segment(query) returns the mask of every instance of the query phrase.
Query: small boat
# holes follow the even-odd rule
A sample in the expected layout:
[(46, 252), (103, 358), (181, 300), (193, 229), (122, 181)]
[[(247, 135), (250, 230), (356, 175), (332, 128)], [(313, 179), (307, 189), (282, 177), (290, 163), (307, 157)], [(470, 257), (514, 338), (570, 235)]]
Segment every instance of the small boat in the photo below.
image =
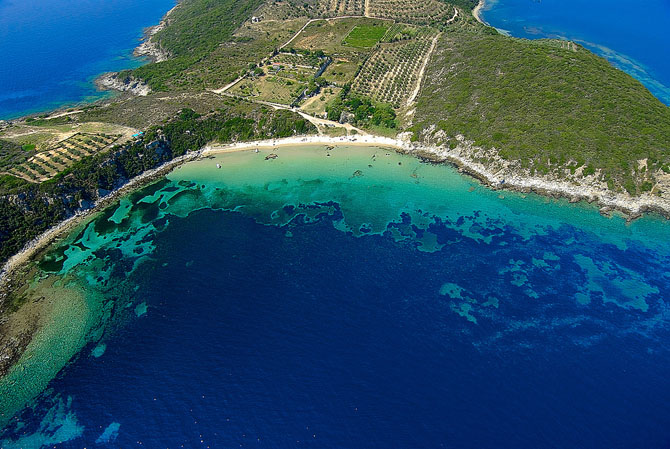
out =
[(218, 162), (216, 165), (217, 169), (220, 169), (221, 167), (221, 166)]

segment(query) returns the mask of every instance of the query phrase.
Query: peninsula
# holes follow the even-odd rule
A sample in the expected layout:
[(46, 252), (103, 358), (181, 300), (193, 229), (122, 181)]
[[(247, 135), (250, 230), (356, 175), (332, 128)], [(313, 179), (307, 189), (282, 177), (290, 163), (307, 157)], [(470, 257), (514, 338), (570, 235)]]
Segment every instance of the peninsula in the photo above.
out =
[(136, 69), (103, 75), (99, 84), (120, 91), (113, 99), (68, 110), (0, 122), (0, 261), (5, 264), (0, 302), (0, 378), (17, 362), (36, 331), (24, 317), (19, 328), (11, 321), (26, 301), (18, 292), (21, 276), (32, 268), (27, 262), (53, 239), (84, 216), (186, 160), (207, 156), (208, 152), (288, 144), (372, 144), (392, 148), (432, 162), (453, 164), (492, 188), (517, 190), (598, 203), (603, 214), (618, 210), (633, 218), (650, 211), (670, 217), (670, 109), (652, 95), (642, 84), (574, 42), (550, 40), (531, 41), (504, 36), (477, 19), (476, 0), (404, 0), (183, 0), (155, 27), (150, 29), (138, 51), (154, 60)]

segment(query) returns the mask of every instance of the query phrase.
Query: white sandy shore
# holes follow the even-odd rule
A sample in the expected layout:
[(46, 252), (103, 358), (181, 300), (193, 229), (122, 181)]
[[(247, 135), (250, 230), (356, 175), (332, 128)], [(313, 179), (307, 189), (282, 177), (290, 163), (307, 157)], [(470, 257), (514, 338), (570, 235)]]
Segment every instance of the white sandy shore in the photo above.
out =
[(627, 194), (616, 193), (600, 188), (576, 186), (568, 182), (550, 181), (540, 178), (519, 176), (512, 173), (492, 172), (483, 165), (468, 158), (470, 152), (466, 146), (460, 145), (452, 149), (442, 146), (428, 146), (400, 139), (370, 135), (357, 135), (342, 137), (332, 137), (317, 135), (246, 142), (223, 145), (209, 145), (200, 150), (175, 159), (134, 178), (122, 187), (96, 202), (95, 208), (81, 212), (53, 227), (26, 245), (24, 249), (8, 260), (0, 272), (0, 287), (4, 287), (15, 271), (48, 245), (65, 234), (85, 218), (107, 206), (120, 197), (141, 186), (148, 180), (168, 172), (182, 163), (212, 154), (253, 150), (257, 148), (268, 149), (310, 145), (383, 146), (393, 148), (400, 152), (413, 155), (436, 162), (453, 164), (462, 172), (477, 178), (483, 183), (493, 188), (538, 193), (544, 195), (569, 198), (574, 201), (583, 200), (596, 203), (606, 210), (618, 210), (633, 218), (640, 216), (643, 212), (658, 212), (670, 218), (670, 200), (646, 194), (639, 197), (632, 197)]
[(471, 175), (492, 188), (537, 193), (544, 195), (569, 198), (574, 201), (584, 200), (597, 203), (602, 209), (619, 210), (633, 219), (646, 212), (658, 212), (670, 218), (670, 200), (646, 194), (634, 198), (626, 193), (616, 193), (607, 189), (573, 184), (566, 181), (552, 181), (538, 177), (522, 176), (506, 171), (492, 171), (482, 164), (474, 161), (468, 156), (472, 152), (465, 143), (452, 149), (445, 146), (430, 146), (404, 140), (372, 135), (354, 135), (343, 137), (309, 136), (249, 142), (244, 142), (226, 145), (209, 145), (202, 150), (203, 155), (212, 153), (240, 151), (260, 148), (287, 147), (301, 145), (378, 145), (392, 147), (404, 153), (410, 154), (437, 162), (446, 162), (455, 165), (461, 172)]
[(489, 24), (483, 20), (481, 16), (481, 12), (483, 8), (485, 5), (485, 0), (479, 0), (479, 1), (478, 5), (474, 8), (473, 12), (473, 16), (477, 19), (476, 20), (485, 25)]

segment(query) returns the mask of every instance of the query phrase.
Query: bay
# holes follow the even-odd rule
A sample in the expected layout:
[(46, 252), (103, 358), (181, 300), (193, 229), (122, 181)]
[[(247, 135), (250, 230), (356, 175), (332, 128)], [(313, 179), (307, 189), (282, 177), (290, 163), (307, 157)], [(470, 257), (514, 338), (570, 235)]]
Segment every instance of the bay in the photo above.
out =
[[(41, 275), (33, 285), (41, 307), (57, 294), (57, 318), (48, 328), (61, 339), (46, 338), (31, 347), (30, 357), (0, 383), (0, 410), (8, 410), (18, 391), (34, 388), (34, 399), (7, 424), (0, 437), (2, 448), (35, 447), (81, 448), (94, 445), (164, 447), (398, 447), (660, 447), (668, 441), (670, 355), (667, 299), (670, 292), (670, 222), (650, 215), (629, 224), (622, 217), (603, 218), (594, 206), (487, 189), (448, 166), (428, 164), (381, 147), (306, 146), (220, 154), (181, 166), (156, 183), (130, 195), (80, 227), (44, 257)], [(65, 359), (75, 354), (55, 376), (39, 361)], [(279, 158), (264, 160), (273, 151)]]

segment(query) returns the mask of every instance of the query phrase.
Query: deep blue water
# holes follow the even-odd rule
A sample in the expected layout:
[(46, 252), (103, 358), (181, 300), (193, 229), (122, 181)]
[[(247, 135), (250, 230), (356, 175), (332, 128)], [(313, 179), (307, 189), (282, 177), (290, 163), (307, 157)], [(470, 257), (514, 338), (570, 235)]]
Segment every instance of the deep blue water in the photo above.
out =
[[(66, 245), (65, 259), (48, 267), (55, 272), (74, 259), (80, 268), (67, 268), (104, 292), (104, 335), (93, 332), (87, 345), (38, 398), (0, 434), (0, 448), (52, 447), (371, 448), (667, 448), (670, 444), (670, 337), (668, 224), (649, 217), (627, 226), (622, 220), (602, 218), (591, 208), (487, 191), (445, 167), (428, 166), (408, 157), (369, 158), (374, 148), (349, 161), (342, 150), (325, 150), (294, 168), (307, 153), (290, 158), (285, 151), (273, 166), (262, 162), (265, 154), (222, 157), (223, 170), (208, 159), (178, 169), (167, 180), (138, 192), (88, 225)], [(364, 175), (350, 176), (358, 166)], [(302, 178), (294, 180), (291, 166)], [(368, 210), (356, 209), (362, 200)]]
[(100, 73), (134, 67), (143, 63), (132, 56), (133, 49), (138, 45), (144, 28), (158, 23), (160, 19), (174, 4), (174, 0), (73, 0), (0, 0), (0, 109), (0, 119), (13, 118), (30, 113), (46, 111), (58, 107), (102, 98), (105, 94), (96, 90), (92, 81)]
[[(448, 302), (437, 293), (445, 279), (478, 291), (511, 258), (527, 259), (529, 254), (555, 249), (565, 238), (578, 237), (571, 228), (522, 244), (513, 236), (499, 238), (510, 245), (497, 255), (484, 245), (468, 241), (429, 255), (383, 237), (352, 238), (334, 229), (327, 218), (315, 224), (292, 226), (293, 237), (286, 238), (284, 229), (259, 225), (239, 214), (209, 210), (173, 222), (157, 241), (156, 262), (136, 274), (149, 312), (110, 339), (102, 358), (84, 357), (51, 386), (60, 396), (73, 398), (71, 407), (86, 428), (82, 436), (58, 447), (80, 448), (95, 441), (111, 421), (121, 425), (112, 447), (180, 447), (348, 448), (509, 447), (662, 448), (670, 444), (669, 333), (665, 329), (654, 342), (641, 335), (627, 335), (620, 330), (630, 326), (630, 313), (601, 305), (585, 310), (564, 301), (575, 273), (568, 259), (554, 262), (563, 266), (558, 276), (541, 271), (533, 282), (544, 287), (541, 300), (531, 301), (512, 285), (496, 292), (502, 300), (498, 318), (481, 320), (476, 328), (452, 312)], [(626, 259), (626, 253), (596, 245), (602, 258)]]
[(612, 64), (637, 78), (656, 96), (670, 106), (670, 3), (666, 0), (652, 0), (641, 2), (626, 0), (487, 0), (482, 16), (488, 23), (517, 37), (534, 38), (563, 38), (575, 41), (609, 60)]

